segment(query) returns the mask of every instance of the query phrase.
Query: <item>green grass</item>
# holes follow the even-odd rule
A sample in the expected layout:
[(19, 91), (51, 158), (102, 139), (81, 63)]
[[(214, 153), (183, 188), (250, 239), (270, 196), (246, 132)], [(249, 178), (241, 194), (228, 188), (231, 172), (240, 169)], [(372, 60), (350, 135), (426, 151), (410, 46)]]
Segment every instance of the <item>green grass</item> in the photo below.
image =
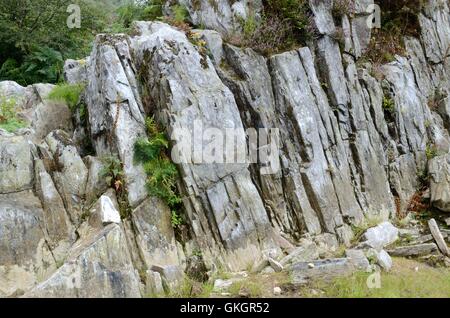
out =
[(16, 107), (17, 101), (13, 98), (7, 98), (3, 96), (0, 96), (0, 128), (12, 133), (19, 129), (28, 126), (25, 122), (17, 118)]
[(82, 84), (59, 84), (53, 88), (48, 97), (48, 99), (58, 101), (65, 102), (73, 112), (75, 110), (80, 98), (80, 96), (86, 86)]
[(4, 123), (0, 123), (0, 128), (12, 133), (18, 130), (19, 129), (24, 128), (28, 125), (25, 122), (18, 120), (14, 118), (15, 119), (11, 119)]
[[(415, 298), (419, 297), (434, 298), (450, 297), (450, 269), (440, 268), (433, 268), (421, 263), (411, 260), (395, 258), (393, 270), (389, 273), (381, 273), (381, 288), (377, 289), (370, 289), (367, 285), (367, 279), (370, 274), (360, 272), (348, 277), (343, 277), (335, 279), (332, 283), (317, 282), (307, 287), (321, 290), (323, 292), (322, 297), (345, 298)], [(302, 296), (312, 296), (305, 290)], [(418, 267), (418, 271), (414, 270)]]
[(187, 277), (185, 278), (178, 287), (172, 290), (168, 293), (167, 297), (172, 298), (209, 298), (212, 293), (214, 287), (212, 282), (208, 282), (204, 283), (197, 282)]

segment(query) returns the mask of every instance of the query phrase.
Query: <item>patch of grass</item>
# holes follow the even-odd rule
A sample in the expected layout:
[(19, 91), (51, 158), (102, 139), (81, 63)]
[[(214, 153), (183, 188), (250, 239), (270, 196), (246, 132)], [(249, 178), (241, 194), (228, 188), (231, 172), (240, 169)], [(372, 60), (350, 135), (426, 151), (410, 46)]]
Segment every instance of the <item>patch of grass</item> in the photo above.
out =
[(85, 84), (59, 84), (53, 88), (48, 97), (48, 99), (52, 100), (59, 101), (66, 103), (70, 109), (74, 112), (79, 102), (81, 93), (85, 90)]
[(25, 122), (17, 118), (17, 115), (15, 109), (17, 102), (14, 98), (7, 98), (3, 96), (0, 96), (0, 128), (12, 133), (16, 131), (21, 128), (23, 128), (27, 126)]
[(228, 291), (231, 295), (233, 297), (235, 297), (244, 296), (253, 298), (262, 297), (263, 293), (263, 289), (260, 282), (250, 281), (252, 280), (248, 280), (244, 281), (238, 281), (233, 283), (230, 287)]
[(0, 128), (5, 130), (8, 132), (13, 133), (22, 128), (28, 127), (27, 126), (27, 124), (23, 121), (16, 119), (11, 119), (3, 123), (0, 123)]
[(177, 288), (170, 291), (167, 296), (170, 298), (209, 298), (214, 288), (213, 283), (209, 282), (203, 283), (197, 282), (187, 277), (186, 277)]
[[(390, 273), (381, 273), (381, 288), (377, 289), (370, 289), (367, 285), (367, 280), (370, 274), (359, 272), (351, 276), (338, 278), (334, 280), (330, 285), (323, 282), (315, 282), (310, 287), (324, 291), (323, 297), (352, 298), (397, 298), (404, 297), (411, 298), (422, 297), (429, 298), (450, 297), (450, 270), (433, 268), (421, 263), (411, 260), (399, 258), (394, 258), (394, 266)], [(308, 296), (308, 292), (304, 289), (303, 293)]]

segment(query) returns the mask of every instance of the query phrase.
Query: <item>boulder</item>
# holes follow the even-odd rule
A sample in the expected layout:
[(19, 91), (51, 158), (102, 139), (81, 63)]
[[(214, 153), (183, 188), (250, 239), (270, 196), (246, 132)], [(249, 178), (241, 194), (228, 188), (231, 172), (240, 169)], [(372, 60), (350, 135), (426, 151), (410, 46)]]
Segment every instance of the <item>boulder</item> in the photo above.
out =
[(145, 283), (146, 289), (146, 296), (151, 297), (160, 296), (164, 294), (164, 290), (162, 280), (160, 273), (151, 270), (147, 270), (146, 273), (146, 279)]
[(380, 250), (382, 251), (378, 252), (377, 259), (377, 264), (381, 266), (380, 267), (386, 271), (389, 271), (392, 267), (393, 263), (391, 258), (389, 254), (384, 250)]
[(171, 211), (163, 201), (152, 196), (140, 204), (136, 209), (132, 211), (131, 217), (134, 231), (133, 234), (137, 244), (140, 254), (148, 268), (154, 265), (162, 266), (179, 265), (180, 261), (173, 228), (171, 222)]
[(363, 244), (378, 250), (381, 251), (385, 247), (395, 242), (398, 238), (398, 229), (389, 222), (384, 222), (369, 229), (365, 232), (363, 236), (364, 240)]
[(345, 258), (339, 258), (337, 259), (329, 259), (321, 260), (310, 262), (300, 262), (293, 265), (290, 270), (292, 271), (291, 277), (293, 285), (302, 285), (307, 283), (309, 279), (314, 279), (331, 280), (334, 278), (349, 275), (353, 273), (357, 270), (349, 259)]
[(306, 262), (315, 260), (319, 258), (319, 252), (317, 246), (314, 242), (305, 240), (302, 245), (294, 249), (292, 253), (280, 260), (280, 264), (284, 266), (300, 262)]
[(369, 261), (364, 253), (364, 251), (355, 249), (347, 249), (345, 253), (346, 256), (353, 265), (357, 268), (361, 270), (367, 270), (370, 266), (370, 265)]
[(48, 236), (47, 239), (47, 244), (54, 250), (53, 253), (58, 263), (63, 261), (70, 246), (75, 241), (75, 233), (68, 214), (65, 208), (63, 201), (60, 196), (50, 175), (46, 170), (42, 160), (35, 160), (35, 180), (36, 178), (35, 190), (41, 202), (43, 209), (43, 222)]
[(171, 265), (161, 266), (155, 265), (151, 267), (151, 270), (156, 272), (160, 274), (162, 278), (163, 283), (168, 292), (175, 290), (179, 287), (180, 287), (182, 283), (184, 278), (184, 274), (180, 267), (175, 265)]

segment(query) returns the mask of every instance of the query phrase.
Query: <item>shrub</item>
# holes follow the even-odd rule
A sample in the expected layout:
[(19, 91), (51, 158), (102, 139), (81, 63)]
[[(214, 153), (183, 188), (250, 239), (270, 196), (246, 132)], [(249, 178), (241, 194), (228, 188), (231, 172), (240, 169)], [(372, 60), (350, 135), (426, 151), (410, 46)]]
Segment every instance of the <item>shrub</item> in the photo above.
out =
[(66, 103), (73, 112), (76, 108), (79, 102), (81, 93), (82, 93), (85, 87), (83, 84), (61, 84), (56, 86), (55, 86), (48, 96), (48, 99), (53, 100), (61, 101)]
[(21, 66), (15, 59), (11, 58), (7, 59), (2, 65), (0, 69), (0, 80), (6, 79), (13, 80), (22, 85), (26, 85), (38, 82), (45, 83), (55, 83), (61, 80), (63, 67), (63, 58), (60, 52), (48, 47), (36, 47), (30, 54), (26, 56)]
[(26, 127), (26, 123), (17, 118), (16, 111), (15, 113), (16, 100), (12, 98), (7, 98), (3, 96), (0, 96), (0, 128), (1, 128), (9, 132), (14, 132), (19, 129)]

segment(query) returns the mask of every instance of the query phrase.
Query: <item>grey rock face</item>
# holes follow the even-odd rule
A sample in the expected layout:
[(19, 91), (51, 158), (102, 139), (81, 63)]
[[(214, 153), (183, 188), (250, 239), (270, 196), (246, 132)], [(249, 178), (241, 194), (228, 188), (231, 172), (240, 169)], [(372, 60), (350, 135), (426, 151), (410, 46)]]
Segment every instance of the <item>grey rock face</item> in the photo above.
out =
[(45, 138), (45, 141), (48, 147), (48, 151), (51, 153), (54, 160), (55, 170), (52, 174), (54, 180), (70, 215), (71, 219), (74, 224), (78, 224), (81, 213), (82, 200), (83, 200), (85, 193), (88, 171), (75, 146), (65, 132), (61, 131), (54, 131)]
[[(446, 1), (429, 0), (419, 15), (421, 37), (404, 39), (407, 58), (396, 55), (394, 61), (381, 67), (362, 62), (360, 58), (368, 47), (371, 31), (365, 25), (371, 0), (355, 1), (355, 13), (339, 18), (331, 16), (333, 1), (309, 1), (319, 36), (306, 47), (266, 57), (246, 48), (237, 48), (226, 43), (227, 36), (240, 33), (245, 19), (260, 19), (262, 1), (199, 1), (182, 0), (171, 2), (186, 4), (192, 22), (215, 30), (195, 30), (208, 46), (208, 55), (181, 31), (163, 23), (135, 22), (133, 35), (98, 35), (91, 56), (85, 61), (66, 61), (65, 78), (70, 83), (85, 82), (87, 86), (83, 96), (87, 106), (87, 120), (82, 122), (79, 113), (72, 115), (67, 106), (46, 99), (53, 85), (37, 84), (24, 88), (12, 82), (0, 82), (0, 94), (15, 98), (17, 114), (28, 122), (29, 127), (13, 133), (0, 132), (0, 296), (75, 297), (135, 297), (158, 294), (178, 287), (183, 278), (183, 270), (199, 266), (204, 272), (220, 269), (241, 270), (250, 266), (266, 273), (286, 267), (294, 272), (295, 282), (303, 282), (309, 278), (345, 275), (369, 266), (361, 250), (348, 251), (346, 259), (317, 260), (333, 256), (341, 244), (350, 247), (353, 237), (352, 225), (361, 226), (367, 218), (386, 220), (407, 209), (411, 198), (419, 187), (417, 173), (425, 170), (428, 161), (431, 180), (430, 198), (435, 206), (447, 212), (449, 134), (450, 130), (450, 60), (446, 56), (450, 40), (449, 7)], [(236, 129), (241, 137), (248, 128), (280, 129), (279, 152), (275, 160), (282, 167), (271, 175), (263, 174), (265, 164), (179, 163), (178, 187), (185, 211), (183, 231), (176, 236), (171, 224), (171, 212), (165, 203), (149, 196), (145, 186), (147, 177), (142, 166), (134, 163), (134, 143), (141, 137), (146, 137), (144, 118), (153, 115), (169, 136), (180, 129), (192, 134), (196, 119), (206, 128)], [(382, 250), (397, 239), (397, 230), (387, 222), (366, 231), (364, 245), (373, 248), (379, 265), (388, 270), (391, 265), (390, 256)], [(114, 156), (123, 163), (126, 195), (118, 198), (131, 214), (121, 220), (115, 191), (100, 175), (103, 157)], [(391, 250), (392, 255), (420, 255), (438, 250), (435, 244), (415, 245)], [(417, 243), (437, 240), (442, 252), (448, 253), (444, 239), (449, 234), (431, 224), (433, 235), (416, 239)], [(92, 141), (95, 156), (85, 157), (87, 150), (71, 141)], [(427, 155), (433, 145), (442, 155), (429, 161)], [(195, 139), (195, 146), (207, 150), (208, 141)], [(428, 107), (437, 93), (441, 97), (434, 107)], [(203, 261), (191, 265), (199, 250)], [(344, 43), (339, 43), (340, 26), (344, 35)], [(267, 142), (260, 142), (258, 148), (267, 148)], [(187, 158), (189, 151), (178, 154)]]
[(64, 79), (65, 79), (67, 83), (71, 84), (84, 83), (87, 81), (87, 63), (89, 62), (89, 58), (88, 58), (84, 60), (74, 60), (70, 59), (65, 61), (64, 66)]
[(431, 159), (428, 164), (428, 169), (430, 177), (430, 187), (431, 203), (437, 208), (442, 211), (446, 212), (450, 212), (450, 182), (449, 184), (450, 176), (450, 165), (449, 161), (450, 157), (449, 155), (444, 155)]
[(178, 0), (178, 2), (186, 7), (192, 21), (196, 25), (202, 25), (209, 29), (212, 29), (217, 31), (224, 35), (236, 33), (240, 33), (242, 30), (243, 21), (252, 18), (259, 20), (261, 16), (261, 11), (263, 6), (261, 0), (240, 0), (236, 1), (222, 0), (213, 1), (203, 0), (198, 1), (194, 0)]
[(23, 137), (18, 136), (12, 137), (4, 137), (0, 136), (0, 193), (6, 193), (19, 192), (25, 190), (31, 189), (34, 180), (33, 163), (33, 158), (29, 142)]
[(55, 261), (52, 256), (46, 243), (43, 227), (44, 212), (42, 209), (39, 199), (30, 191), (24, 191), (12, 194), (4, 194), (0, 195), (0, 251), (0, 297), (19, 296), (34, 286), (39, 280), (47, 277), (49, 272), (54, 269)]
[(141, 255), (148, 269), (155, 265), (159, 266), (172, 265), (179, 265), (180, 260), (178, 254), (175, 238), (174, 231), (171, 224), (171, 212), (165, 204), (161, 200), (154, 198), (148, 198), (132, 212), (132, 220), (134, 231), (134, 235)]
[[(134, 38), (132, 43), (138, 59), (138, 67), (144, 68), (147, 94), (151, 95), (157, 117), (165, 126), (170, 136), (178, 129), (186, 129), (189, 133), (193, 132), (195, 120), (201, 122), (204, 129), (215, 127), (223, 131), (227, 128), (234, 128), (244, 133), (243, 127), (235, 100), (229, 89), (222, 83), (208, 58), (206, 66), (197, 50), (188, 40), (185, 35), (161, 23), (151, 23), (139, 26), (143, 35)], [(202, 249), (216, 252), (223, 246), (232, 251), (252, 249), (258, 241), (264, 245), (272, 246), (270, 223), (262, 201), (250, 177), (247, 164), (222, 164), (181, 164), (179, 168), (183, 177), (183, 184), (187, 214), (192, 223), (193, 230)], [(218, 228), (211, 228), (206, 217), (205, 206), (210, 206), (213, 218)], [(233, 262), (242, 260), (236, 257), (228, 257), (228, 266), (234, 267)], [(194, 140), (201, 143), (204, 150), (207, 145), (206, 141)], [(190, 154), (182, 153), (182, 158)]]
[(90, 236), (75, 244), (69, 256), (64, 265), (57, 270), (49, 279), (37, 286), (24, 296), (41, 298), (52, 297), (94, 297), (98, 298), (103, 297), (109, 298), (114, 297), (120, 298), (125, 297), (141, 297), (139, 286), (140, 283), (138, 274), (132, 265), (130, 255), (126, 243), (123, 232), (118, 225), (112, 224), (97, 232), (93, 232)]
[(127, 41), (124, 37), (114, 37), (106, 35), (98, 35), (87, 68), (88, 85), (86, 89), (86, 101), (89, 114), (90, 134), (98, 157), (116, 155), (122, 161), (128, 192), (128, 200), (131, 206), (135, 207), (146, 197), (145, 180), (145, 173), (142, 167), (134, 164), (133, 159), (134, 145), (138, 138), (145, 136), (145, 129), (142, 104), (140, 96), (137, 90), (137, 84)]

